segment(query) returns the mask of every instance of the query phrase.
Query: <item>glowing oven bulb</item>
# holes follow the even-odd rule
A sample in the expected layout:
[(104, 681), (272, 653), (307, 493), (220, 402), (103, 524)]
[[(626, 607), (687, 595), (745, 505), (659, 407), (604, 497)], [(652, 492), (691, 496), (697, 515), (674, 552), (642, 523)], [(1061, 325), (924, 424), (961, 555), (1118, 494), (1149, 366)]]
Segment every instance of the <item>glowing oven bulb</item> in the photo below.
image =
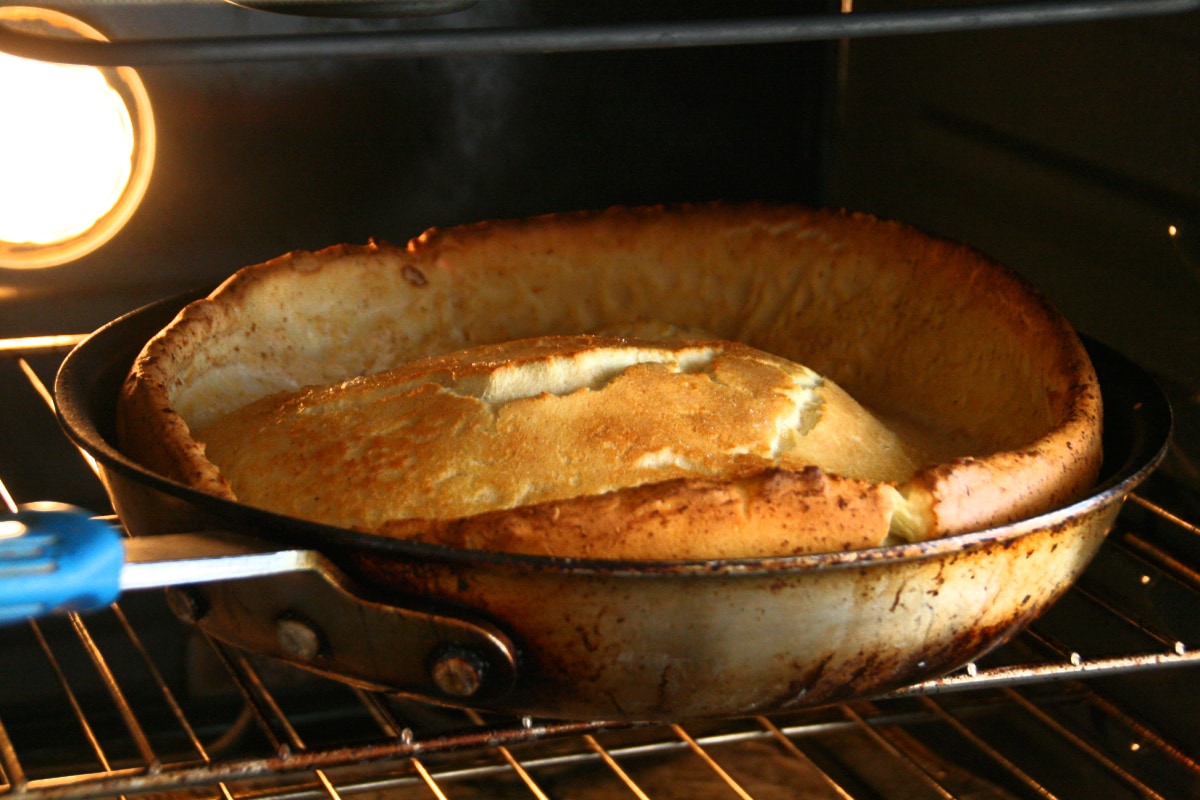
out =
[(131, 117), (123, 99), (111, 88), (100, 71), (92, 67), (51, 64), (0, 54), (0, 107), (4, 108), (10, 123), (0, 127), (0, 174), (6, 176), (0, 186), (0, 239), (13, 243), (49, 244), (64, 241), (84, 233), (113, 208), (127, 186), (132, 170), (134, 135)]
[[(78, 259), (108, 241), (129, 220), (144, 194), (152, 168), (155, 146), (153, 119), (145, 89), (136, 73), (128, 67), (104, 68), (49, 63), (0, 53), (0, 267), (17, 268), (46, 267)], [(58, 37), (73, 36), (104, 40), (101, 34), (80, 21), (54, 10), (0, 5), (0, 24), (15, 26), (18, 31)]]

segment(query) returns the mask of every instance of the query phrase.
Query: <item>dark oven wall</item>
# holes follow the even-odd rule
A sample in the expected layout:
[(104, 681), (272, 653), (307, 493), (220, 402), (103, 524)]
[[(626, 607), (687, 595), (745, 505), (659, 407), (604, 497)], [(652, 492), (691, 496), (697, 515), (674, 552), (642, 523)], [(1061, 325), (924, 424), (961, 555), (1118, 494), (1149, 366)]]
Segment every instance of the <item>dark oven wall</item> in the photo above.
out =
[[(143, 204), (127, 228), (110, 244), (78, 263), (34, 273), (5, 272), (0, 336), (88, 329), (148, 299), (221, 279), (237, 268), (287, 251), (376, 238), (403, 242), (427, 228), (489, 218), (635, 203), (754, 199), (815, 201), (820, 193), (824, 132), (831, 101), (832, 44), (811, 44), (599, 53), (177, 65), (140, 68), (156, 113), (159, 136), (157, 166)], [(742, 4), (613, 2), (582, 12), (586, 4), (485, 0), (464, 12), (397, 22), (310, 19), (212, 4), (73, 6), (71, 10), (115, 38), (268, 34), (406, 27), (565, 25), (742, 14), (791, 13), (826, 8), (826, 0)]]
[[(829, 172), (828, 201), (898, 217), (980, 248), (1031, 278), (1080, 330), (1112, 345), (1155, 373), (1170, 393), (1176, 409), (1177, 446), (1168, 467), (1199, 485), (1193, 460), (1200, 456), (1200, 90), (1200, 15), (1192, 13), (1159, 18), (850, 42), (843, 65), (843, 95), (832, 132), (836, 167)], [(890, 0), (855, 0), (856, 12), (897, 6)]]

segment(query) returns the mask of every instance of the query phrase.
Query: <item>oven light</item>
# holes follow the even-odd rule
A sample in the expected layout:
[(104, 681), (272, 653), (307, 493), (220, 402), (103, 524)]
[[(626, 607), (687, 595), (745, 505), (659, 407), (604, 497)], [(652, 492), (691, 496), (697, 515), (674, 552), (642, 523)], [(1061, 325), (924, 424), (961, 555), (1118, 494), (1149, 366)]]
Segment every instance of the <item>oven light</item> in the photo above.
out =
[(0, 128), (0, 144), (6, 177), (0, 208), (0, 238), (12, 243), (51, 244), (83, 234), (114, 206), (130, 179), (133, 136), (130, 115), (123, 101), (95, 68), (43, 63), (0, 54), (0, 106), (9, 110), (10, 124)]
[[(0, 136), (0, 265), (6, 268), (48, 267), (80, 258), (105, 243), (125, 225), (142, 199), (150, 174), (154, 152), (154, 128), (147, 95), (138, 76), (130, 68), (104, 68), (46, 63), (0, 53)], [(58, 12), (27, 7), (0, 7), (0, 23), (33, 29), (44, 35), (104, 38), (85, 24)]]

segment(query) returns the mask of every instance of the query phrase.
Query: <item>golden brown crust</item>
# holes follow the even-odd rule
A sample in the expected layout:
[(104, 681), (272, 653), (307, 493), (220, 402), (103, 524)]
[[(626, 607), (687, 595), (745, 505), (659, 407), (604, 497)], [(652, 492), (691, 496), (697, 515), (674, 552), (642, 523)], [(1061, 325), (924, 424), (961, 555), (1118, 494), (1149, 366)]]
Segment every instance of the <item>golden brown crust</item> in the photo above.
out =
[[(542, 337), (482, 346), (426, 359), (335, 385), (269, 395), (195, 431), (239, 500), (268, 510), (333, 525), (428, 538), (433, 530), (506, 549), (574, 557), (599, 556), (607, 544), (626, 557), (718, 558), (728, 554), (795, 553), (798, 548), (846, 540), (847, 521), (853, 517), (858, 542), (882, 543), (901, 497), (892, 484), (905, 480), (927, 461), (838, 387), (807, 369), (740, 343), (690, 340), (654, 341), (586, 335)], [(806, 477), (801, 495), (783, 478), (764, 485), (750, 478), (778, 468), (797, 474), (812, 466), (821, 469)], [(462, 529), (440, 523), (469, 517), (477, 522)], [(543, 510), (505, 517), (504, 510), (535, 506)], [(622, 490), (654, 484), (656, 488), (622, 497)], [(820, 471), (842, 478), (830, 485)], [(563, 502), (604, 496), (595, 502)], [(810, 535), (798, 538), (797, 524)]]
[(906, 226), (857, 214), (789, 207), (712, 205), (623, 209), (486, 223), (427, 232), (404, 248), (379, 243), (288, 255), (234, 274), (210, 299), (192, 305), (142, 352), (123, 389), (119, 412), (123, 448), (134, 458), (175, 479), (230, 497), (229, 487), (189, 434), (190, 429), (263, 395), (380, 371), (417, 358), (479, 344), (536, 336), (572, 334), (656, 320), (685, 329), (700, 328), (805, 365), (830, 378), (901, 431), (910, 431), (937, 455), (937, 465), (917, 473), (906, 488), (915, 509), (924, 508), (931, 536), (962, 532), (1027, 516), (1074, 498), (1094, 481), (1100, 462), (1101, 395), (1086, 352), (1066, 321), (1020, 278), (968, 248), (926, 236)]
[(887, 484), (829, 476), (815, 466), (798, 471), (771, 470), (734, 481), (673, 480), (560, 502), (548, 502), (450, 520), (410, 519), (389, 521), (374, 531), (384, 535), (458, 547), (514, 553), (579, 558), (617, 558), (633, 560), (697, 560), (786, 556), (877, 547), (888, 538), (888, 522), (899, 498)]

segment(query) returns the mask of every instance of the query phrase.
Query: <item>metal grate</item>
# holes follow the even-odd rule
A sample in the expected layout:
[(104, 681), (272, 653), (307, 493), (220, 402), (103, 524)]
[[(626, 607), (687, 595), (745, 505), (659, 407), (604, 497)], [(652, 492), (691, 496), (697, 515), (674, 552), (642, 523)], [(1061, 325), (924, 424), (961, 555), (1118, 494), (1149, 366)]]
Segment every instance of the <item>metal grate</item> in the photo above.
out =
[[(1193, 683), (1200, 660), (1200, 622), (1192, 612), (1200, 600), (1200, 530), (1154, 499), (1132, 497), (1100, 555), (1076, 588), (1018, 640), (959, 672), (871, 701), (769, 717), (679, 725), (620, 726), (483, 717), (349, 688), (226, 648), (173, 619), (159, 593), (132, 593), (105, 612), (0, 628), (0, 797), (74, 798), (142, 794), (236, 798), (405, 797), (783, 797), (801, 793), (840, 798), (919, 797), (1193, 797), (1200, 786), (1200, 738), (1193, 721), (1200, 708)], [(47, 411), (53, 402), (44, 377), (79, 336), (0, 340), (0, 366), (27, 383), (9, 390), (33, 392)], [(0, 498), (11, 510), (19, 499), (12, 496), (0, 477)], [(42, 453), (22, 454), (31, 465)]]

